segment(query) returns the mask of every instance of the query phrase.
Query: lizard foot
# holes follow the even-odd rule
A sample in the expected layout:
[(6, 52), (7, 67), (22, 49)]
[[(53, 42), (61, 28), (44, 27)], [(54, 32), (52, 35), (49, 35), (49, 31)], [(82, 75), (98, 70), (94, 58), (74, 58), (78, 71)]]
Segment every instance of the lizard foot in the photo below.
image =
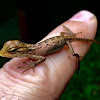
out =
[(31, 60), (31, 63), (23, 62), (28, 65), (26, 66), (21, 66), (17, 68), (26, 68), (22, 73), (22, 74), (26, 71), (33, 67), (33, 70), (35, 66), (45, 61), (46, 58), (44, 57), (34, 62)]
[(76, 56), (77, 58), (77, 72), (76, 72), (78, 75), (80, 68), (80, 57), (82, 57), (78, 55), (80, 54), (75, 54), (72, 56)]
[(33, 70), (36, 65), (36, 62), (32, 62), (32, 59), (31, 62), (32, 63), (22, 62), (28, 65), (26, 66), (20, 66), (17, 68), (26, 68), (22, 73), (22, 74), (26, 71), (33, 67)]
[[(30, 65), (28, 62), (22, 62), (25, 64)], [(31, 60), (32, 65), (33, 63), (33, 61)]]

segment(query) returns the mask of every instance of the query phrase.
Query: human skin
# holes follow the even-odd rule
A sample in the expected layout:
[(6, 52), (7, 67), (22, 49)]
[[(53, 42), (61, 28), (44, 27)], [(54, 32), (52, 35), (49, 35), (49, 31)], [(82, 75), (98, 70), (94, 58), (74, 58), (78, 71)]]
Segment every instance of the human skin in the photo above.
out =
[[(29, 62), (29, 59), (27, 58), (16, 58), (12, 59), (3, 66), (0, 71), (0, 100), (43, 100), (58, 100), (62, 93), (65, 88), (73, 75), (75, 73), (77, 65), (75, 56), (74, 58), (67, 47), (64, 47), (63, 49), (57, 52), (47, 55), (46, 56), (46, 61), (40, 64), (34, 68), (34, 72), (32, 68), (27, 71), (23, 74), (20, 74), (26, 69), (22, 68), (17, 69), (17, 67), (21, 66), (25, 66), (26, 65), (22, 63), (24, 62)], [(85, 38), (89, 38), (93, 39), (95, 36), (97, 28), (97, 20), (95, 16), (91, 13), (87, 11), (81, 11), (75, 15), (67, 21), (63, 23), (62, 24), (66, 26), (72, 31), (75, 33), (81, 32), (83, 33), (76, 36), (78, 37)], [(89, 49), (91, 45), (91, 43), (83, 42), (73, 42), (72, 45), (75, 52), (82, 56), (81, 59), (83, 58)], [(45, 39), (49, 38), (53, 36), (60, 35), (60, 32), (63, 31), (62, 25), (60, 25), (51, 32), (43, 39)]]

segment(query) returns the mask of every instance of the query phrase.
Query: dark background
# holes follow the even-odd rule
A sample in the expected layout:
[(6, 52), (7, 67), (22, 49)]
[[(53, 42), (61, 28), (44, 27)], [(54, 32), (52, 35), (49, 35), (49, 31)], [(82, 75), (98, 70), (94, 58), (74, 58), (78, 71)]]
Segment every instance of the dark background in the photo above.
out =
[[(100, 13), (99, 8), (100, 10), (100, 5), (99, 1), (95, 0), (96, 1), (90, 0), (60, 0), (50, 1), (52, 0), (47, 1), (47, 0), (36, 1), (26, 0), (28, 1), (22, 0), (16, 0), (18, 1), (12, 0), (0, 0), (0, 48), (2, 48), (2, 46), (6, 41), (10, 40), (14, 40), (16, 39), (21, 40), (28, 43), (35, 43), (39, 41), (44, 37), (51, 31), (56, 27), (62, 23), (67, 20), (76, 13), (81, 10), (88, 10), (95, 14), (98, 20), (98, 29), (97, 34), (95, 39), (100, 41), (100, 24), (99, 26), (100, 20)], [(75, 74), (69, 83), (67, 87), (61, 97), (60, 100), (100, 100), (100, 53), (100, 46), (97, 44), (93, 44), (91, 48), (85, 57), (81, 62), (81, 69), (79, 74), (77, 75)], [(2, 66), (5, 62), (9, 60), (10, 59), (0, 58), (0, 66)]]
[(45, 36), (52, 30), (57, 26), (61, 24), (62, 23), (67, 20), (77, 12), (81, 10), (88, 10), (95, 14), (97, 16), (99, 23), (100, 21), (100, 15), (98, 6), (99, 2), (91, 0), (53, 0), (55, 1), (50, 0), (48, 1), (44, 0), (40, 1), (36, 1), (34, 2), (30, 0), (31, 1), (17, 0), (17, 10), (23, 10), (25, 12), (28, 26), (28, 31), (30, 35), (30, 42), (33, 43), (33, 42), (35, 43), (40, 40)]
[[(97, 16), (98, 22), (99, 23), (100, 23), (99, 3), (99, 1), (85, 0), (58, 0), (50, 1), (52, 0), (46, 1), (47, 0), (37, 1), (33, 2), (32, 0), (24, 1), (26, 0), (2, 0), (2, 1), (0, 0), (0, 15), (1, 13), (0, 19), (0, 23), (4, 23), (5, 21), (10, 20), (10, 19), (15, 17), (15, 16), (17, 17), (19, 32), (20, 30), (21, 37), (24, 42), (35, 43), (40, 40), (48, 34), (49, 32), (62, 23), (67, 20), (76, 13), (81, 10), (88, 10), (95, 14)], [(99, 28), (99, 24), (98, 25)]]

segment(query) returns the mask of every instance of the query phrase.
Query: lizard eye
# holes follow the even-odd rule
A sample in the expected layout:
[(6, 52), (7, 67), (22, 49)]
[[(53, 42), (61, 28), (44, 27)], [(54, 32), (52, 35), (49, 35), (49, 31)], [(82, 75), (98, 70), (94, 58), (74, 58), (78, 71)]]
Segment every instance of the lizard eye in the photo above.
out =
[(10, 50), (9, 48), (9, 52), (16, 52), (18, 50), (15, 48), (11, 48)]

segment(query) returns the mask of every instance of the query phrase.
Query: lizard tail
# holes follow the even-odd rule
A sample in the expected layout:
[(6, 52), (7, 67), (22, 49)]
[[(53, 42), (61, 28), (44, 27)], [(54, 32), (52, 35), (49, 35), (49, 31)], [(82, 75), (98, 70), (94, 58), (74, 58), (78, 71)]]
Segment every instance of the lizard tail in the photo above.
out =
[(100, 42), (99, 41), (93, 40), (94, 43), (96, 43), (100, 45)]
[(100, 45), (100, 42), (96, 40), (90, 39), (81, 39), (83, 40), (79, 39), (81, 41), (87, 41), (88, 43), (88, 41), (96, 43)]
[(89, 41), (96, 43), (100, 45), (100, 42), (96, 40), (90, 39), (83, 39), (84, 42), (84, 40), (88, 42)]
[(99, 44), (100, 44), (100, 42), (92, 39), (83, 38), (73, 37), (69, 38), (71, 37), (66, 37), (66, 40), (70, 40), (71, 42), (80, 41), (86, 42), (84, 41), (89, 42), (93, 42)]

